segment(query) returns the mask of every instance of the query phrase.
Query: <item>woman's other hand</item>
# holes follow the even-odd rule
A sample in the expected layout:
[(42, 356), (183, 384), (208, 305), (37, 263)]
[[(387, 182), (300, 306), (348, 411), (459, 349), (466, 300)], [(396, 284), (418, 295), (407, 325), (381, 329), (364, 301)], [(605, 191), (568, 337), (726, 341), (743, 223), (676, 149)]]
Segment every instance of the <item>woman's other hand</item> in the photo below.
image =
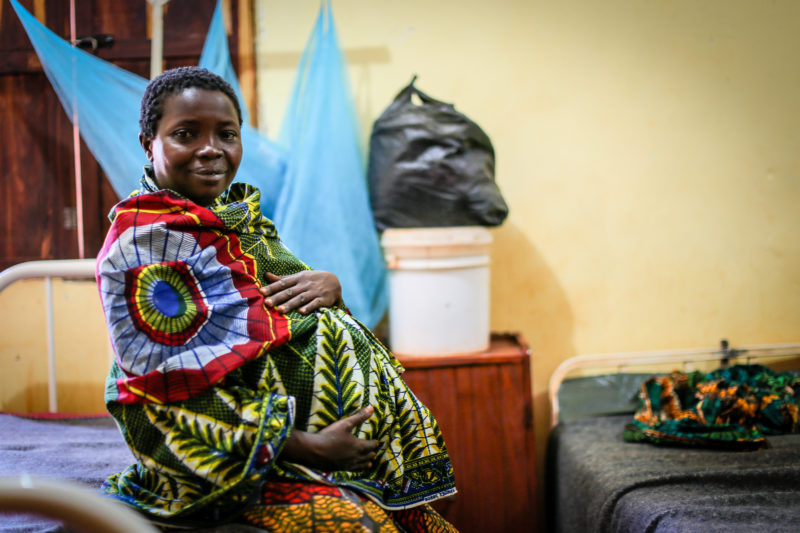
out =
[(296, 309), (303, 314), (308, 314), (321, 307), (328, 307), (341, 303), (341, 287), (337, 277), (332, 273), (316, 270), (307, 270), (286, 276), (278, 276), (268, 272), (266, 276), (269, 283), (258, 290), (265, 296), (265, 304), (269, 307), (275, 307), (278, 312), (287, 313)]
[(375, 412), (371, 405), (353, 414), (334, 423), (317, 433), (310, 433), (293, 429), (281, 456), (287, 460), (327, 472), (344, 470), (354, 472), (364, 471), (372, 467), (379, 445), (379, 441), (361, 439), (354, 436), (353, 431), (366, 421)]

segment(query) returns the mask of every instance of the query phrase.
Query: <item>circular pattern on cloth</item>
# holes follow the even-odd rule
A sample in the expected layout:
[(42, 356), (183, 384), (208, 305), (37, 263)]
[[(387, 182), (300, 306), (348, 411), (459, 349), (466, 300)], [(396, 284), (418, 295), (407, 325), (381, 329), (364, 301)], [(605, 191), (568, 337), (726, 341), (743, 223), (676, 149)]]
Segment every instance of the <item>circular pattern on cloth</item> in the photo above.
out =
[[(115, 206), (112, 225), (97, 259), (97, 276), (100, 293), (118, 368), (124, 374), (116, 377), (116, 401), (123, 403), (170, 403), (200, 396), (231, 372), (260, 357), (268, 347), (279, 346), (292, 337), (288, 317), (266, 307), (259, 289), (256, 258), (243, 250), (239, 232), (229, 227), (215, 212), (164, 191), (156, 193), (133, 196)], [(250, 239), (250, 233), (240, 233)]]
[(153, 341), (172, 346), (184, 344), (196, 335), (200, 329), (208, 320), (209, 310), (198, 282), (185, 263), (177, 261), (139, 266), (126, 272), (126, 289), (128, 310), (135, 325)]
[(146, 218), (149, 211), (159, 215), (156, 203), (145, 212), (138, 211), (136, 217), (122, 215), (114, 222), (121, 231), (112, 234), (115, 239), (106, 245), (98, 261), (100, 287), (110, 333), (120, 366), (128, 375), (143, 376), (148, 372), (200, 371), (206, 381), (211, 374), (207, 365), (219, 365), (218, 373), (223, 373), (255, 355), (264, 341), (255, 329), (265, 324), (263, 299), (249, 274), (255, 269), (250, 258), (242, 254), (233, 236), (209, 231), (200, 232), (184, 231), (192, 220), (168, 225), (158, 220), (154, 223)]

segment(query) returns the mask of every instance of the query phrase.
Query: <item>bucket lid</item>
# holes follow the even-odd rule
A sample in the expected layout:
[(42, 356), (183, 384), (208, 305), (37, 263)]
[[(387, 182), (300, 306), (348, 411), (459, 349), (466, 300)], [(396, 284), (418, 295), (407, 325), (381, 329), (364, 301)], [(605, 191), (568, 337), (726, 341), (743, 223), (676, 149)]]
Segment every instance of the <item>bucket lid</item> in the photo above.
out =
[(469, 256), (488, 254), (492, 238), (491, 232), (483, 226), (462, 226), (458, 227), (414, 228), (393, 228), (385, 230), (381, 238), (381, 244), (384, 250), (387, 261), (391, 263), (400, 258), (419, 258)]

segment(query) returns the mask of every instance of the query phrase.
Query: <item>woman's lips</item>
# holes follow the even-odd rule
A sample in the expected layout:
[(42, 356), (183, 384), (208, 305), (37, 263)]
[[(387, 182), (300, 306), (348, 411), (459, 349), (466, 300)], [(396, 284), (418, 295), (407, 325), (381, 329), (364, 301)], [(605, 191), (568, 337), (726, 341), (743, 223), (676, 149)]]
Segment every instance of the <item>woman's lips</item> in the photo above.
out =
[(198, 170), (191, 171), (195, 174), (199, 176), (203, 179), (221, 179), (225, 177), (227, 173), (227, 169), (204, 169)]

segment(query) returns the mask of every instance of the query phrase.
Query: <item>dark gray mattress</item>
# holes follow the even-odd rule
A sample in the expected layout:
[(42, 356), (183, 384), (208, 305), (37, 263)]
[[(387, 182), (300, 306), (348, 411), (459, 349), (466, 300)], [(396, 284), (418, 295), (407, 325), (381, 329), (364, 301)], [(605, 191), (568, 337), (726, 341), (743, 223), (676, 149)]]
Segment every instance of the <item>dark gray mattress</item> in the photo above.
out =
[[(16, 476), (24, 474), (52, 479), (76, 482), (88, 487), (98, 489), (107, 476), (130, 465), (134, 460), (112, 418), (108, 417), (55, 420), (34, 420), (0, 413), (0, 476)], [(0, 513), (0, 532), (18, 532), (65, 531), (60, 523), (37, 516)], [(198, 531), (218, 533), (252, 533), (264, 530), (244, 525), (230, 524)]]
[(548, 446), (546, 499), (550, 531), (558, 533), (590, 533), (759, 532), (800, 532), (800, 434), (770, 437), (771, 448), (752, 452), (737, 452), (676, 447), (664, 447), (641, 443), (627, 443), (622, 440), (624, 426), (633, 418), (631, 414), (565, 421), (553, 429)]

